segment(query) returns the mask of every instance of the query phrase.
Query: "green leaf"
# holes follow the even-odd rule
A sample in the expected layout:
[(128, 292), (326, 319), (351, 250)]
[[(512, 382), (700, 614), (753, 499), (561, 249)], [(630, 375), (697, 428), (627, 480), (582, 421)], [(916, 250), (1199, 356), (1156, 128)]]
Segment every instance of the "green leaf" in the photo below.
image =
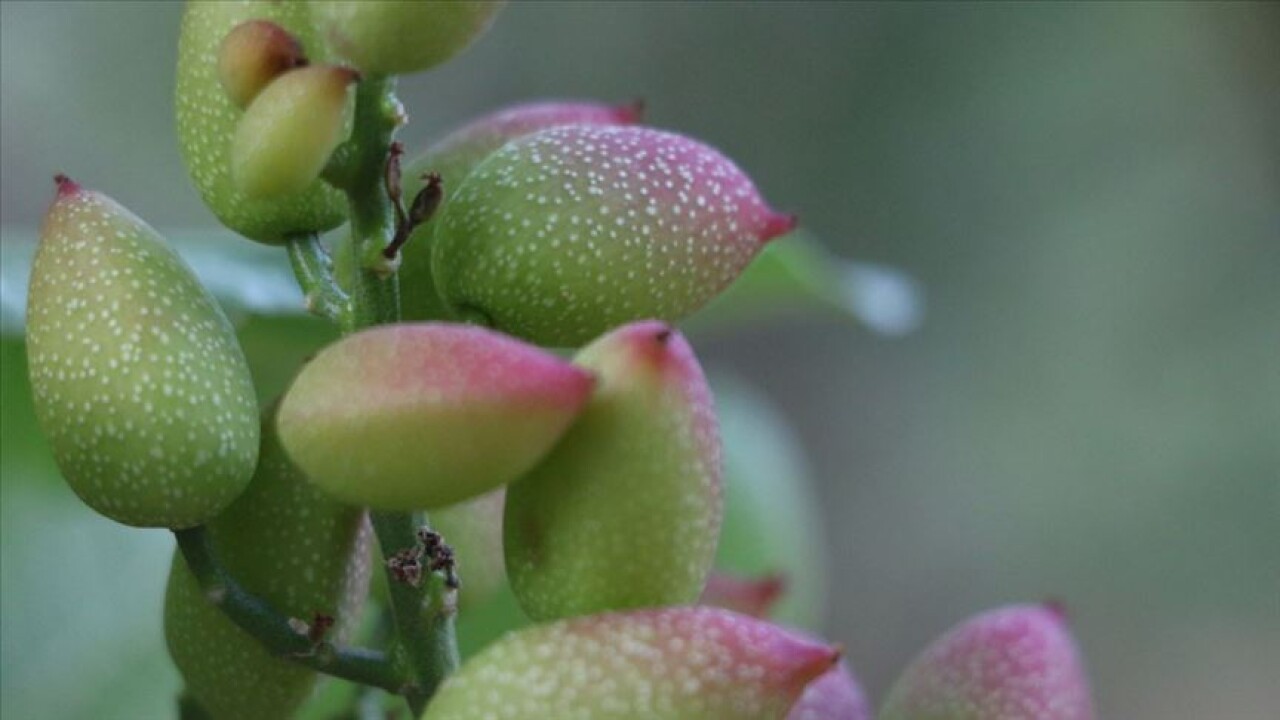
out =
[(811, 235), (803, 231), (798, 231), (768, 243), (735, 284), (687, 322), (691, 331), (723, 327), (735, 327), (777, 318), (789, 312), (821, 312), (850, 320), (881, 334), (896, 336), (912, 332), (923, 321), (924, 303), (921, 289), (916, 281), (901, 271), (882, 265), (852, 261), (833, 255)]

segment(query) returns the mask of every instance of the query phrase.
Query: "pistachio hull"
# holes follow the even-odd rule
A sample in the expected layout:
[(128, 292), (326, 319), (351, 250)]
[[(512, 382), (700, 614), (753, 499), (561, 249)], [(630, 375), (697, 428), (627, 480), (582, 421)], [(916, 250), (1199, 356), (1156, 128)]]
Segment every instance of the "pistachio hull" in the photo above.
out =
[(58, 194), (47, 215), (32, 270), (27, 321), (29, 372), (37, 417), (63, 475), (77, 495), (97, 511), (120, 522), (134, 526), (182, 528), (200, 524), (220, 513), (246, 488), (257, 460), (259, 437), (257, 404), (247, 365), (228, 320), (185, 263), (150, 226), (111, 199), (60, 176)]
[(720, 441), (709, 390), (693, 352), (683, 337), (660, 322), (644, 322), (622, 327), (585, 348), (575, 361), (599, 375), (600, 384), (589, 405), (561, 442), (533, 470), (508, 488), (504, 535), (508, 574), (515, 594), (530, 618), (547, 620), (624, 609), (694, 603), (701, 592), (712, 563), (721, 522)]

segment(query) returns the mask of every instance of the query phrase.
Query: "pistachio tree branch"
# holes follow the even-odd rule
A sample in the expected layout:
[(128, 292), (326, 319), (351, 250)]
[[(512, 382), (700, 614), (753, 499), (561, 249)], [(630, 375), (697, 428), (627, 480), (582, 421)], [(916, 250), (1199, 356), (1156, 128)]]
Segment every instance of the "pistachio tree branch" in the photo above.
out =
[(344, 329), (348, 328), (351, 322), (350, 301), (346, 294), (339, 286), (334, 277), (332, 259), (314, 232), (288, 238), (287, 246), (288, 255), (296, 278), (303, 291), (308, 310), (321, 317), (328, 319)]
[(208, 601), (221, 609), (235, 624), (258, 640), (272, 654), (329, 675), (399, 693), (407, 682), (394, 663), (382, 652), (361, 648), (339, 647), (308, 633), (306, 623), (283, 616), (264, 600), (245, 589), (217, 559), (208, 533), (202, 525), (192, 528), (174, 531), (180, 551)]

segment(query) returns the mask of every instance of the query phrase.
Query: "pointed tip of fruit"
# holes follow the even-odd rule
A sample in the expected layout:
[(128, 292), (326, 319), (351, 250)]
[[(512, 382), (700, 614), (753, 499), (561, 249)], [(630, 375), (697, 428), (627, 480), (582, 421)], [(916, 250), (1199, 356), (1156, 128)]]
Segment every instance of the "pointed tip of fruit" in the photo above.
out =
[(83, 190), (81, 185), (63, 173), (57, 173), (54, 177), (57, 195), (60, 197), (77, 193)]
[(1070, 615), (1066, 603), (1060, 599), (1051, 597), (1044, 600), (1040, 603), (1040, 608), (1064, 625), (1070, 625)]
[(791, 659), (794, 664), (796, 685), (795, 690), (797, 695), (802, 692), (804, 687), (838, 665), (843, 656), (843, 647), (839, 645), (830, 645), (815, 641), (807, 640), (794, 648), (794, 654)]
[(791, 213), (782, 213), (771, 211), (766, 220), (762, 232), (762, 241), (766, 243), (792, 232), (798, 226), (799, 220), (798, 215)]
[(646, 110), (646, 101), (642, 98), (636, 98), (629, 102), (613, 107), (614, 118), (618, 123), (626, 125), (638, 124), (643, 121)]

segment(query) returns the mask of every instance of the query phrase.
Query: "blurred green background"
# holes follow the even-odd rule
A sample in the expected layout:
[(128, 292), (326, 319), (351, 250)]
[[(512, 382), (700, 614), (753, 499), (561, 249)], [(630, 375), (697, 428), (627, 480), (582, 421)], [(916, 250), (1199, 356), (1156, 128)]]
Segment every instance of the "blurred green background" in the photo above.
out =
[[(924, 326), (905, 338), (886, 338), (816, 314), (698, 338), (702, 356), (761, 387), (792, 421), (809, 459), (825, 515), (831, 590), (826, 626), (877, 700), (902, 665), (935, 633), (985, 607), (1052, 596), (1066, 601), (1087, 654), (1103, 717), (1148, 720), (1176, 717), (1274, 720), (1280, 705), (1280, 230), (1280, 4), (1048, 4), (564, 3), (513, 3), (477, 47), (441, 70), (402, 81), (402, 96), (414, 119), (402, 136), (412, 150), (473, 114), (521, 100), (544, 97), (645, 98), (651, 124), (687, 131), (720, 147), (751, 173), (776, 205), (799, 212), (806, 226), (843, 255), (903, 268), (923, 283), (929, 305)], [(4, 718), (167, 717), (177, 681), (161, 646), (159, 609), (171, 538), (112, 525), (75, 503), (27, 426), (20, 346), (4, 345), (0, 696)], [(0, 219), (8, 229), (35, 226), (51, 195), (54, 170), (104, 190), (162, 229), (213, 225), (179, 164), (171, 111), (178, 3), (1, 3)]]

